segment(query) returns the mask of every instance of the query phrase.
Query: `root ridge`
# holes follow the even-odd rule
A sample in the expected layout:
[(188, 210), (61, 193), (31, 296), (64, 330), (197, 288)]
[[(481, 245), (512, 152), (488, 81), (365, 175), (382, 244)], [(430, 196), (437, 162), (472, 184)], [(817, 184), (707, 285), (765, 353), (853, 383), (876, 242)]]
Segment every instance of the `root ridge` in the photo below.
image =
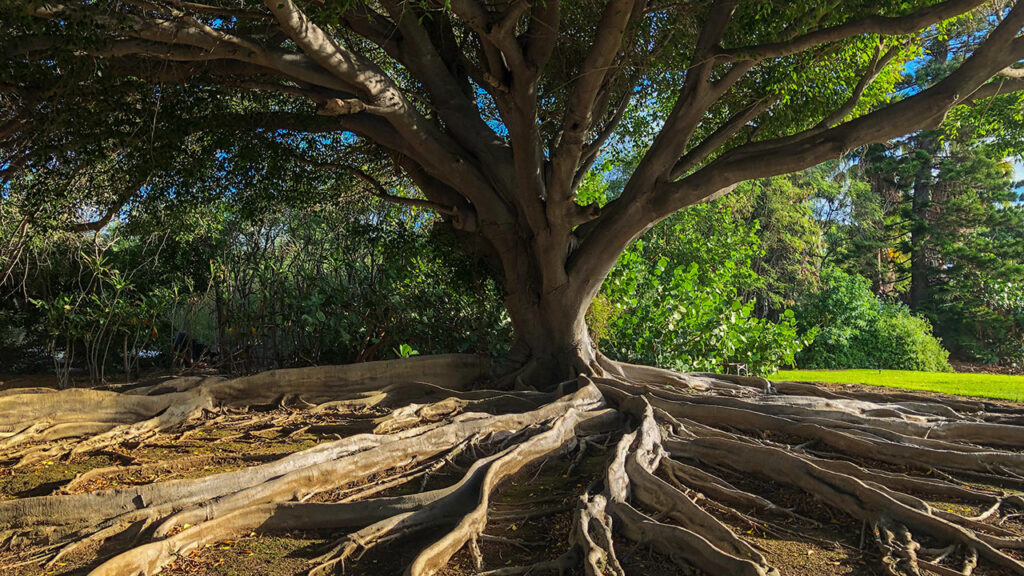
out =
[[(584, 376), (553, 391), (480, 389), (491, 365), (483, 358), (455, 355), (349, 366), (285, 370), (236, 379), (182, 378), (130, 390), (8, 391), (0, 394), (0, 457), (15, 475), (49, 461), (75, 462), (99, 454), (130, 454), (158, 446), (293, 443), (311, 436), (319, 441), (283, 455), (244, 454), (235, 458), (242, 468), (160, 480), (173, 471), (217, 466), (218, 453), (97, 467), (66, 481), (51, 495), (0, 501), (0, 553), (0, 568), (33, 563), (52, 569), (103, 544), (119, 543), (114, 556), (93, 560), (91, 576), (152, 575), (207, 546), (257, 533), (340, 532), (309, 565), (309, 574), (331, 574), (384, 544), (415, 536), (421, 546), (403, 569), (409, 576), (428, 576), (443, 571), (457, 556), (479, 574), (504, 575), (578, 570), (592, 576), (634, 573), (634, 550), (651, 550), (680, 573), (778, 576), (784, 567), (773, 565), (770, 540), (751, 538), (750, 533), (780, 534), (824, 543), (814, 534), (837, 522), (865, 529), (860, 543), (844, 539), (843, 548), (872, 547), (880, 570), (894, 575), (994, 573), (1024, 575), (1024, 498), (1012, 491), (1024, 485), (1024, 412), (1015, 406), (914, 394), (830, 391), (812, 384), (682, 373), (601, 360), (601, 376)], [(573, 494), (535, 499), (533, 512), (495, 502), (514, 478), (528, 476), (527, 484), (541, 474), (583, 475)], [(566, 529), (557, 555), (539, 556), (549, 544), (496, 531), (499, 524), (562, 515)], [(533, 561), (495, 566), (495, 546)], [(140, 476), (157, 480), (88, 491), (90, 487)]]

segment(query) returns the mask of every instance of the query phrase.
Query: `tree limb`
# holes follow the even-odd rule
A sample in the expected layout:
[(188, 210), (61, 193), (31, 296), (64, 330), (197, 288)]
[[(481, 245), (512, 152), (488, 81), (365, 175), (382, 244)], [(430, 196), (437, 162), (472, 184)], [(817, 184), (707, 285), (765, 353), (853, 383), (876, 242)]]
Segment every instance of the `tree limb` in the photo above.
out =
[[(896, 103), (823, 131), (813, 129), (788, 137), (748, 144), (730, 150), (703, 168), (681, 180), (659, 179), (652, 189), (628, 189), (622, 196), (605, 206), (600, 217), (590, 225), (580, 246), (567, 263), (570, 275), (602, 278), (622, 249), (657, 222), (685, 206), (720, 196), (742, 181), (798, 171), (838, 156), (855, 147), (900, 136), (917, 130), (936, 126), (953, 106), (968, 103), (975, 92), (1000, 71), (1024, 57), (1024, 39), (1017, 37), (1024, 23), (1024, 4), (1018, 3), (957, 70), (933, 86)], [(578, 287), (583, 297), (591, 297), (599, 287), (598, 283)]]
[(80, 223), (76, 223), (71, 226), (71, 231), (76, 233), (93, 232), (97, 232), (105, 228), (124, 207), (138, 192), (148, 178), (142, 178), (134, 182), (123, 191), (107, 209), (105, 213), (98, 219), (88, 222)]
[[(486, 159), (479, 164), (484, 168), (501, 166), (503, 158), (507, 153), (494, 131), (483, 122), (475, 105), (460, 88), (462, 81), (455, 77), (442, 58), (439, 48), (433, 43), (418, 14), (412, 11), (407, 4), (400, 4), (393, 0), (383, 0), (382, 3), (403, 35), (398, 54), (400, 60), (416, 77), (421, 79), (431, 98), (434, 107), (454, 136), (464, 148), (476, 151)], [(492, 179), (507, 178), (510, 174), (491, 174)]]
[(552, 154), (549, 179), (551, 183), (548, 190), (548, 209), (550, 218), (552, 209), (557, 202), (568, 199), (571, 192), (570, 188), (575, 172), (579, 166), (585, 138), (594, 122), (594, 106), (599, 90), (612, 63), (622, 44), (626, 28), (636, 4), (633, 0), (610, 0), (606, 6), (594, 38), (593, 46), (581, 67), (567, 106), (558, 145)]
[(627, 203), (652, 188), (657, 180), (668, 175), (672, 167), (682, 154), (704, 115), (721, 96), (752, 67), (753, 63), (748, 61), (736, 63), (715, 83), (710, 82), (714, 64), (713, 53), (725, 34), (739, 0), (718, 0), (710, 8), (694, 49), (691, 67), (687, 70), (685, 82), (673, 107), (664, 125), (645, 154), (628, 182), (621, 198)]
[(321, 167), (342, 170), (354, 175), (369, 185), (371, 193), (383, 200), (393, 203), (413, 207), (429, 209), (448, 216), (453, 216), (457, 213), (454, 208), (446, 206), (427, 200), (400, 196), (387, 192), (386, 188), (375, 178), (364, 171), (353, 166), (334, 164), (320, 164)]
[(985, 84), (980, 87), (967, 98), (965, 104), (972, 105), (978, 100), (991, 97), (1018, 92), (1024, 91), (1024, 78), (997, 78), (992, 81)]
[(1010, 78), (1016, 78), (1014, 79), (1024, 78), (1024, 68), (1007, 67), (1000, 71), (998, 75), (1003, 77)]
[(584, 177), (598, 157), (602, 148), (610, 137), (616, 130), (632, 100), (632, 94), (626, 94), (619, 102), (611, 116), (594, 139), (583, 148), (580, 164), (573, 179), (571, 190), (575, 193)]
[(732, 116), (714, 132), (686, 153), (673, 168), (669, 178), (675, 180), (682, 176), (689, 170), (701, 162), (717, 149), (726, 143), (742, 128), (770, 107), (778, 99), (766, 97), (756, 101)]
[(851, 93), (850, 97), (836, 110), (819, 123), (815, 128), (822, 129), (829, 128), (853, 112), (866, 90), (884, 69), (899, 53), (901, 47), (891, 47), (884, 55), (880, 55), (881, 46), (879, 46), (874, 59)]
[(907, 15), (895, 17), (872, 15), (856, 21), (818, 30), (780, 42), (718, 50), (716, 57), (726, 60), (750, 59), (757, 60), (782, 57), (800, 52), (819, 45), (865, 34), (896, 35), (910, 34), (942, 21), (967, 12), (983, 4), (985, 0), (949, 0), (926, 7)]

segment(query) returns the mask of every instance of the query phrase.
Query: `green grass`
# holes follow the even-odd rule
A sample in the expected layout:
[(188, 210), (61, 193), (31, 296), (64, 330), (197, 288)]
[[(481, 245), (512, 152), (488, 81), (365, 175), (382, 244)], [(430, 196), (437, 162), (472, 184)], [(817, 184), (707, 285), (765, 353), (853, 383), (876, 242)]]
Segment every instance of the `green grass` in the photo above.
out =
[(773, 380), (812, 381), (861, 384), (959, 395), (984, 397), (1024, 402), (1024, 376), (959, 373), (938, 373), (890, 370), (852, 369), (850, 370), (784, 370), (770, 377)]

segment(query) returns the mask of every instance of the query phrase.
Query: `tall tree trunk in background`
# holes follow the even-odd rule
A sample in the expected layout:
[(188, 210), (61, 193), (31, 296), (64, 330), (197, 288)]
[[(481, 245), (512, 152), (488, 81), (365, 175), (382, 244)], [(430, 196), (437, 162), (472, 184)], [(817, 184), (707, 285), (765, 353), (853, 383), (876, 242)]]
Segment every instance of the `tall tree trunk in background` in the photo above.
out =
[[(932, 195), (932, 191), (935, 181), (934, 173), (937, 163), (934, 157), (940, 146), (938, 131), (933, 130), (921, 131), (914, 139), (916, 145), (915, 154), (918, 165), (914, 180), (912, 205), (911, 248), (911, 284), (909, 292), (909, 306), (917, 313), (928, 298), (930, 269), (929, 262), (929, 249), (931, 242), (931, 223), (930, 219)], [(947, 62), (949, 53), (948, 44), (943, 42), (929, 44), (928, 50), (935, 62)]]
[(925, 132), (920, 135), (916, 152), (919, 163), (915, 176), (912, 200), (911, 251), (911, 284), (909, 294), (909, 304), (912, 310), (919, 311), (928, 296), (930, 269), (928, 255), (931, 238), (930, 230), (931, 224), (930, 220), (932, 189), (934, 181), (934, 157), (938, 147), (938, 137), (934, 132)]

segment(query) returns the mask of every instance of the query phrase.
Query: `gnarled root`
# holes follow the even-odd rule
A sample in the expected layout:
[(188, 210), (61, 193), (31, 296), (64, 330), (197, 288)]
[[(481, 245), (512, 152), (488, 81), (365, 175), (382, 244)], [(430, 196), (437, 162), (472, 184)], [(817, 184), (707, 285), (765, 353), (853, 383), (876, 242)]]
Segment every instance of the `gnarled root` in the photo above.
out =
[[(145, 476), (216, 461), (217, 455), (189, 456), (173, 462), (109, 466), (84, 473), (50, 495), (0, 501), (0, 549), (25, 547), (25, 556), (0, 554), (0, 566), (43, 560), (52, 566), (105, 541), (114, 556), (93, 560), (91, 575), (156, 574), (181, 555), (248, 534), (301, 531), (342, 532), (309, 567), (312, 574), (327, 574), (386, 544), (410, 537), (419, 544), (405, 571), (417, 576), (439, 573), (459, 554), (479, 574), (504, 575), (582, 570), (590, 576), (631, 574), (637, 548), (652, 550), (678, 572), (770, 576), (803, 571), (771, 562), (772, 533), (816, 543), (839, 538), (843, 549), (872, 546), (879, 566), (889, 575), (969, 574), (976, 568), (1024, 576), (1023, 498), (1006, 490), (1024, 485), (1022, 411), (1010, 405), (908, 394), (836, 393), (807, 383), (769, 383), (758, 378), (676, 373), (599, 359), (602, 376), (583, 376), (552, 391), (475, 389), (488, 368), (478, 357), (452, 356), (275, 372), (239, 379), (181, 379), (124, 393), (85, 391), (0, 393), (0, 458), (29, 467), (42, 458), (74, 457), (111, 449), (127, 453), (144, 442), (199, 441), (211, 430), (259, 443), (265, 437), (355, 431), (287, 455), (237, 457), (247, 468), (77, 494), (101, 478)], [(573, 494), (533, 501), (530, 511), (493, 502), (511, 479), (540, 475), (547, 459), (561, 457), (556, 474), (582, 475)], [(560, 514), (567, 533), (552, 540), (569, 544), (546, 556), (536, 556), (537, 543), (494, 534), (495, 523)], [(496, 545), (533, 559), (521, 565), (493, 566)], [(818, 532), (829, 525), (858, 527), (823, 541)], [(248, 404), (290, 406), (256, 414), (244, 412)]]
[[(15, 390), (0, 396), (0, 462), (19, 458), (22, 465), (72, 454), (82, 454), (118, 444), (142, 441), (158, 433), (181, 428), (206, 411), (224, 407), (273, 404), (286, 397), (299, 397), (309, 403), (350, 400), (381, 392), (392, 383), (408, 384), (425, 380), (458, 391), (484, 377), (491, 366), (487, 359), (466, 355), (448, 355), (350, 365), (276, 370), (232, 380), (183, 378), (130, 393), (79, 389), (63, 390), (31, 389), (21, 393)], [(20, 448), (24, 445), (83, 437), (80, 442), (56, 444), (46, 451)]]

